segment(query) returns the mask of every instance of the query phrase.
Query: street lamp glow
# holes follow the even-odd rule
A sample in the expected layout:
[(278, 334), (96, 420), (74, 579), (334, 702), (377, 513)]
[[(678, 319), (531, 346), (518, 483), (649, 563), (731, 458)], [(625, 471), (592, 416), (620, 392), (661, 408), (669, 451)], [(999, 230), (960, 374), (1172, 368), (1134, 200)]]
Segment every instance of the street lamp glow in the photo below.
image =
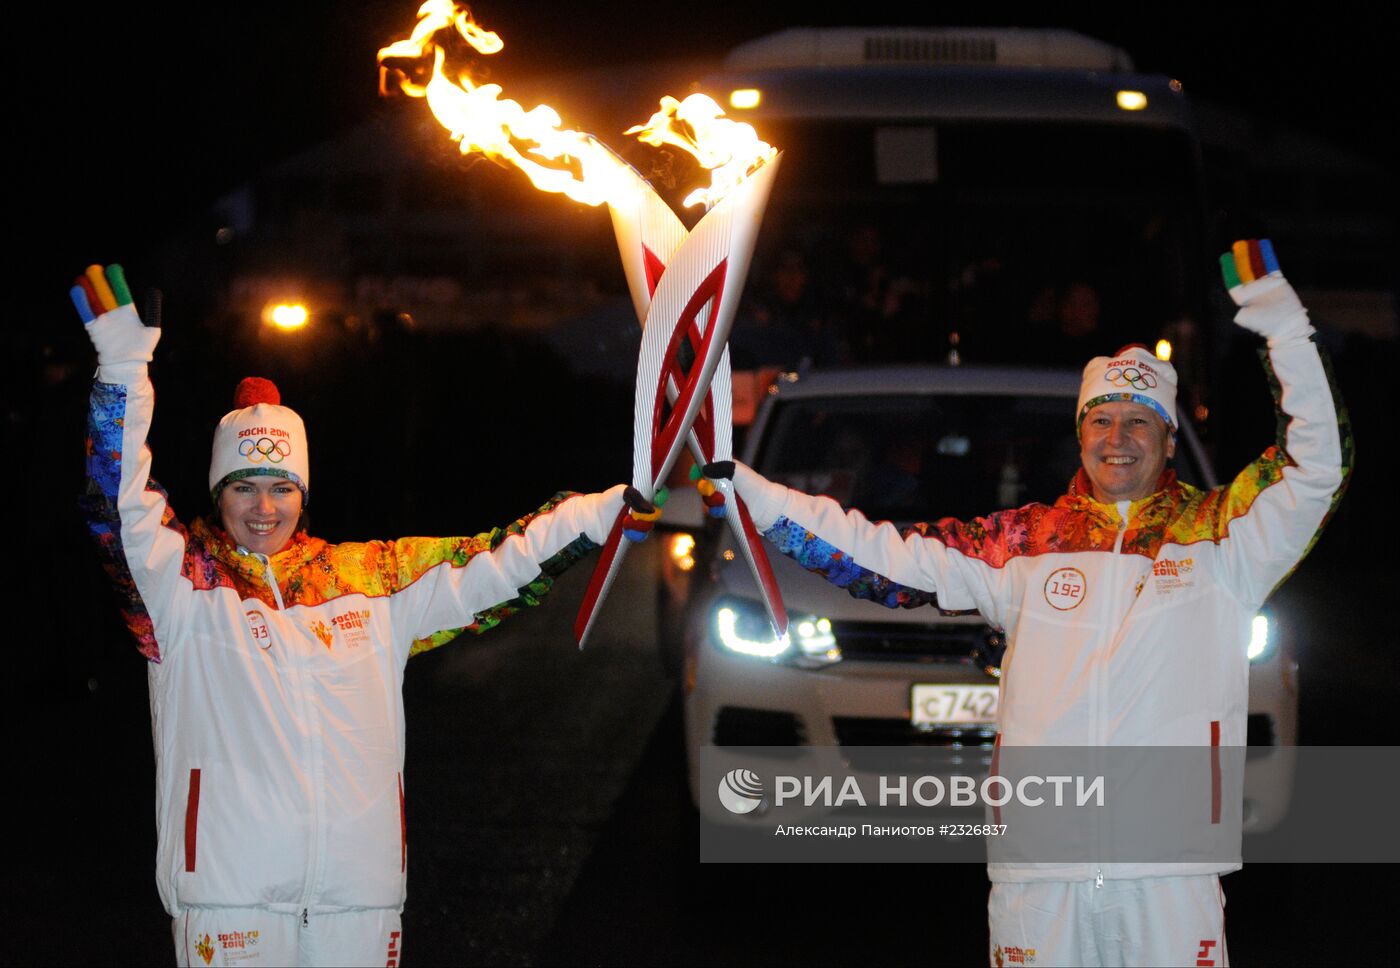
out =
[(1146, 108), (1148, 101), (1146, 96), (1142, 91), (1128, 90), (1119, 90), (1116, 95), (1117, 106), (1121, 109), (1128, 111), (1138, 111)]
[(309, 315), (305, 306), (300, 304), (279, 304), (270, 309), (269, 318), (274, 325), (284, 330), (295, 330), (305, 326), (308, 321)]
[(688, 572), (693, 569), (696, 563), (692, 553), (696, 543), (692, 535), (683, 532), (673, 536), (669, 550), (670, 556), (677, 567), (682, 571)]
[(1154, 355), (1159, 359), (1165, 361), (1170, 361), (1172, 354), (1172, 345), (1170, 341), (1166, 339), (1159, 339), (1156, 344)]

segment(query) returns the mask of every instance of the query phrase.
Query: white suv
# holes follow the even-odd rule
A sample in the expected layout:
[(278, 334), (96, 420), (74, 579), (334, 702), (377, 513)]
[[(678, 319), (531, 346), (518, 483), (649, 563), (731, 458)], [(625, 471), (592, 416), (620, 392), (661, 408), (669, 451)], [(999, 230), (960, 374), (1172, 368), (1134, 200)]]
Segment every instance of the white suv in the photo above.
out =
[[(791, 620), (788, 644), (775, 641), (741, 555), (735, 554), (730, 533), (710, 526), (710, 547), (689, 552), (699, 566), (681, 575), (671, 561), (663, 596), (679, 606), (684, 639), (685, 726), (692, 792), (698, 806), (710, 802), (695, 789), (701, 746), (874, 746), (935, 745), (989, 752), (994, 737), (1003, 637), (977, 614), (943, 614), (933, 608), (887, 609), (852, 597), (768, 548)], [(908, 367), (835, 371), (782, 380), (758, 413), (745, 447), (744, 460), (769, 478), (900, 524), (949, 516), (963, 519), (1036, 501), (1054, 503), (1080, 465), (1072, 418), (1080, 380), (1071, 372), (1018, 369)], [(1296, 665), (1279, 643), (1277, 623), (1261, 613), (1252, 641), (1239, 644), (1250, 653), (1249, 753), (1244, 821), (1246, 831), (1267, 830), (1283, 818), (1292, 791), (1292, 755), (1297, 733)], [(1181, 480), (1204, 488), (1217, 483), (1193, 429), (1183, 425), (1173, 466)], [(685, 535), (674, 537), (671, 547), (689, 551)]]

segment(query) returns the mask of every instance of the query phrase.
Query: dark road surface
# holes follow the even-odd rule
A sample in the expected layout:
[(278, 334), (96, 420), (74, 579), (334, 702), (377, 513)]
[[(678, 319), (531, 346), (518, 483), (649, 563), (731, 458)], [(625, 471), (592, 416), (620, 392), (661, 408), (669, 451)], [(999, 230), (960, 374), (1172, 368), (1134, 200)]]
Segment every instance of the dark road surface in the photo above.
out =
[[(679, 693), (655, 662), (646, 555), (638, 553), (608, 607), (599, 641), (580, 655), (567, 634), (589, 567), (574, 568), (546, 604), (478, 640), (455, 644), (411, 662), (406, 687), (408, 714), (409, 899), (405, 915), (405, 965), (500, 964), (984, 964), (986, 879), (981, 867), (961, 865), (818, 866), (702, 865), (697, 862), (698, 820), (686, 794)], [(35, 711), (18, 727), (7, 788), (11, 839), (4, 884), (5, 964), (171, 964), (168, 924), (153, 887), (153, 772), (144, 689), (99, 689), (87, 703)], [(1303, 684), (1302, 741), (1309, 744), (1396, 743), (1395, 697), (1400, 694), (1392, 617), (1378, 614), (1397, 586), (1395, 573), (1315, 571), (1302, 573), (1284, 592), (1309, 627), (1297, 630)], [(1255, 865), (1226, 878), (1228, 939), (1235, 965), (1336, 964), (1389, 959), (1390, 866)]]

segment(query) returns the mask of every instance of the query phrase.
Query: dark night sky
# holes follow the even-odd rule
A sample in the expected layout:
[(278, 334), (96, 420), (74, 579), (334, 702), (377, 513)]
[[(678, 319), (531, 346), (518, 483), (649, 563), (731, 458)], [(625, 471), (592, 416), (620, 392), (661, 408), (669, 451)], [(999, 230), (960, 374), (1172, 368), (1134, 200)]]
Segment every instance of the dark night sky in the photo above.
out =
[[(380, 110), (399, 108), (376, 98), (375, 49), (408, 31), (414, 19), (414, 0), (343, 2), (300, 0), (292, 4), (189, 7), (195, 22), (180, 24), (173, 4), (92, 6), (66, 25), (50, 19), (20, 26), (19, 65), (12, 72), (20, 128), (9, 142), (20, 172), (12, 188), (11, 236), (21, 248), (22, 278), (61, 298), (64, 282), (81, 262), (112, 259), (157, 237), (266, 162), (280, 159)], [(1116, 13), (1089, 15), (1047, 5), (930, 5), (919, 22), (1068, 27), (1120, 45), (1133, 54), (1140, 69), (1181, 78), (1190, 95), (1237, 105), (1264, 120), (1292, 124), (1391, 163), (1392, 84), (1382, 72), (1389, 34), (1363, 18), (1315, 5), (1306, 16), (1281, 22), (1257, 16), (1258, 6), (1234, 9), (1125, 5)], [(788, 25), (850, 23), (912, 23), (906, 4), (868, 3), (823, 16), (800, 5), (618, 3), (586, 6), (526, 1), (475, 6), (480, 20), (503, 35), (508, 46), (496, 69), (501, 80), (547, 70), (585, 68), (610, 61), (718, 55), (735, 43)], [(690, 26), (702, 9), (709, 21), (703, 31)]]

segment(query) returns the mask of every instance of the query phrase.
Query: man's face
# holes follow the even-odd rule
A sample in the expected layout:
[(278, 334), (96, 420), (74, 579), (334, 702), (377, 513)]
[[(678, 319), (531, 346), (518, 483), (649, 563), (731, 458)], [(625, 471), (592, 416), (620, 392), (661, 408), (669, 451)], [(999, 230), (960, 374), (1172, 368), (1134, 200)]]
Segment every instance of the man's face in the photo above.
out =
[(1105, 503), (1140, 499), (1151, 494), (1169, 458), (1174, 454), (1175, 442), (1161, 416), (1149, 406), (1129, 401), (1113, 401), (1098, 405), (1089, 411), (1081, 426), (1081, 461), (1092, 484), (1095, 499)]
[(286, 547), (293, 535), (302, 509), (302, 493), (296, 484), (282, 477), (266, 475), (258, 475), (231, 482), (220, 491), (218, 506), (224, 530), (243, 548), (262, 555), (272, 555)]

